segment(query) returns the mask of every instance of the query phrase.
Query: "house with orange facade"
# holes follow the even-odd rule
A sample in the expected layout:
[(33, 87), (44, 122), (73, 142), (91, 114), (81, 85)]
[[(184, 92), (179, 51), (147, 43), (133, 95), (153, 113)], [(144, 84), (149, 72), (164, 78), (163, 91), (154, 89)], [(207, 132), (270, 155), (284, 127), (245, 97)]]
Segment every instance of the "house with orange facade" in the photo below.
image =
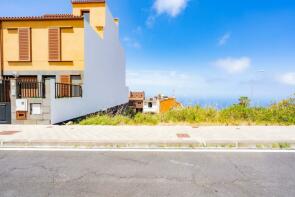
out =
[(128, 103), (128, 89), (126, 85), (125, 62), (125, 55), (119, 37), (119, 20), (113, 17), (105, 0), (72, 0), (72, 13), (62, 14), (46, 14), (39, 16), (9, 17), (0, 17), (0, 124), (54, 124)]

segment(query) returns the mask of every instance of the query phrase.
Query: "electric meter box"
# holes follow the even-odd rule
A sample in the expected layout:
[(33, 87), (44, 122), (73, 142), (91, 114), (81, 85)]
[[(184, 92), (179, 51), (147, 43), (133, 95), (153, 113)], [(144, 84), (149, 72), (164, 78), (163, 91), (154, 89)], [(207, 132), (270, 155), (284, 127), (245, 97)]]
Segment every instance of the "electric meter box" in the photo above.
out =
[(26, 111), (28, 111), (28, 103), (27, 99), (16, 99), (16, 111), (28, 112)]

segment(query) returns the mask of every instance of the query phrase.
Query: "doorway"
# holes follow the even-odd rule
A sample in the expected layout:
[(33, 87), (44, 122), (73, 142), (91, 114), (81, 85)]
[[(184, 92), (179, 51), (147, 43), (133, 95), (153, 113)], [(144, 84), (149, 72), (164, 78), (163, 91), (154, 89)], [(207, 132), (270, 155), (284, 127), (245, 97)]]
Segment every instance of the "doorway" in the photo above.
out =
[(10, 92), (10, 80), (6, 79), (8, 80), (0, 80), (0, 124), (11, 124), (11, 109)]

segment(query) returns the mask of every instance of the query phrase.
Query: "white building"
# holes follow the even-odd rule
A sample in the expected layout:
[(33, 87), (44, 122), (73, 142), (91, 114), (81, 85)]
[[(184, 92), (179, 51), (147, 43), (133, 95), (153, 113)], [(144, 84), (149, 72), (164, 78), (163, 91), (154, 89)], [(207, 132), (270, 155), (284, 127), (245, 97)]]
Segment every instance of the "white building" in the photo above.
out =
[(150, 98), (152, 99), (144, 100), (143, 107), (143, 113), (152, 113), (156, 114), (160, 113), (160, 100), (156, 98)]

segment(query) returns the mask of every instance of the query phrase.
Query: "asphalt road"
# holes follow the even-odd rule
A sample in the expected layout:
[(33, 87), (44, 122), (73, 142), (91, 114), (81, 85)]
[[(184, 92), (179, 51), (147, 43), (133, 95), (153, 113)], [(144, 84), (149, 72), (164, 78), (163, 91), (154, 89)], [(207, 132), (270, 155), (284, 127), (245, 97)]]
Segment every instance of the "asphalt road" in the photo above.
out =
[(177, 197), (206, 196), (295, 196), (295, 153), (209, 153), (167, 152), (41, 152), (19, 151), (0, 151), (0, 197), (6, 197), (19, 196), (23, 197), (48, 196), (79, 196), (83, 197), (96, 196), (106, 197), (110, 196), (137, 197), (147, 196), (156, 197), (173, 196)]

